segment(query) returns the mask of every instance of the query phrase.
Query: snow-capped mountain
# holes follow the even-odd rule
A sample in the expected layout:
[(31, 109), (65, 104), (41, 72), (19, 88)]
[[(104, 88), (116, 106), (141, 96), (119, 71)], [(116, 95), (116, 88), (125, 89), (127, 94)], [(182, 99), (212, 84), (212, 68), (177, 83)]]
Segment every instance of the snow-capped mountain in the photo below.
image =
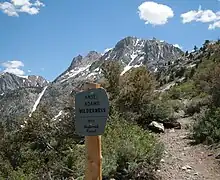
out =
[(80, 55), (76, 56), (78, 57), (73, 58), (72, 62), (68, 69), (58, 77), (55, 81), (60, 81), (62, 82), (68, 80), (70, 78), (74, 78), (81, 77), (87, 75), (90, 73), (89, 68), (93, 63), (97, 61), (101, 58), (101, 54), (97, 52), (93, 51), (90, 51), (87, 56), (84, 57)]
[(67, 70), (58, 77), (55, 81), (56, 82), (60, 81), (61, 82), (67, 81), (74, 78), (74, 81), (89, 80), (96, 80), (100, 77), (101, 71), (100, 67), (103, 62), (109, 60), (119, 61), (124, 68), (122, 75), (133, 67), (146, 66), (152, 71), (156, 71), (160, 68), (165, 66), (168, 62), (172, 62), (176, 60), (182, 56), (183, 52), (178, 48), (171, 44), (161, 41), (155, 39), (149, 40), (140, 39), (135, 37), (126, 37), (117, 43), (114, 48), (111, 49), (102, 55), (92, 50), (87, 56), (83, 57), (80, 55), (74, 58), (71, 64)]

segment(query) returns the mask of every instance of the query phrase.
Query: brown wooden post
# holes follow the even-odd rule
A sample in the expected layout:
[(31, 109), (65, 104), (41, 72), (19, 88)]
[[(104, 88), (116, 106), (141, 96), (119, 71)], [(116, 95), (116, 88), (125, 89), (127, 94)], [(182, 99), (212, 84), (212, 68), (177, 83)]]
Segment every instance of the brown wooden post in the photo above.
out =
[[(102, 164), (101, 145), (101, 136), (85, 136), (86, 154), (86, 166), (85, 179), (88, 180), (102, 180)], [(84, 89), (85, 91), (91, 89), (100, 88), (100, 84), (92, 83), (87, 83), (84, 85)]]

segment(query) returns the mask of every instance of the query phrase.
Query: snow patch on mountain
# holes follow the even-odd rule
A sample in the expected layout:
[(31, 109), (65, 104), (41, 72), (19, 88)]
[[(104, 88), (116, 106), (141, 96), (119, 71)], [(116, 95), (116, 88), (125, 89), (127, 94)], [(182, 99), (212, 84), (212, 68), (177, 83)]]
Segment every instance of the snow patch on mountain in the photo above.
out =
[(192, 65), (188, 65), (187, 68), (192, 68), (196, 66), (196, 64), (190, 64)]
[(133, 66), (126, 66), (123, 71), (122, 71), (120, 75), (121, 75), (121, 76), (132, 68), (136, 68), (141, 66), (143, 65), (135, 65)]
[(107, 48), (104, 50), (104, 54), (109, 51), (113, 49), (114, 48)]
[(88, 65), (84, 67), (77, 67), (69, 71), (60, 78), (64, 78), (64, 79), (60, 81), (63, 82), (73, 77), (74, 77), (79, 74), (83, 72), (84, 71), (88, 70), (91, 65), (91, 64)]
[(138, 54), (137, 55), (134, 51), (131, 56), (131, 60), (127, 66), (125, 66), (123, 71), (122, 71), (120, 75), (124, 75), (123, 74), (128, 71), (133, 67), (138, 67), (142, 65), (132, 65), (132, 64), (135, 60), (137, 58)]
[(137, 46), (140, 40), (140, 39), (137, 38), (135, 42), (134, 46)]
[(26, 79), (28, 79), (28, 76), (16, 75), (19, 77)]
[(62, 109), (60, 112), (59, 110), (59, 113), (51, 120), (56, 121), (57, 119), (58, 118), (63, 114), (63, 113)]
[(29, 117), (31, 117), (33, 112), (35, 112), (37, 107), (40, 102), (40, 101), (46, 90), (48, 86), (44, 87), (44, 88), (41, 93), (40, 93), (38, 98), (35, 103), (30, 114), (29, 113)]

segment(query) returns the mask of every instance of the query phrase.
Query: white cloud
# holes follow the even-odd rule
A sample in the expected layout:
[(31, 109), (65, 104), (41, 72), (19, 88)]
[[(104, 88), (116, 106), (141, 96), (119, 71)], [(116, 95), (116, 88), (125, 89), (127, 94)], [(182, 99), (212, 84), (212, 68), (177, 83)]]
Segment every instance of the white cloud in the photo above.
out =
[(0, 3), (0, 10), (4, 11), (2, 12), (8, 15), (9, 16), (18, 16), (18, 12), (17, 14), (16, 9), (14, 5), (8, 2), (3, 2), (5, 3)]
[(21, 6), (26, 5), (30, 6), (32, 4), (28, 1), (30, 0), (11, 0), (12, 3), (16, 6)]
[(149, 1), (141, 4), (138, 8), (139, 11), (138, 11), (140, 19), (145, 21), (145, 24), (159, 25), (163, 25), (167, 23), (169, 18), (172, 18), (174, 15), (174, 13), (172, 9), (168, 6), (161, 4), (156, 3), (151, 1)]
[(23, 75), (25, 74), (23, 70), (17, 68), (13, 68), (11, 69), (6, 69), (2, 72), (6, 72), (11, 73), (16, 75), (20, 75), (18, 76)]
[(23, 75), (26, 73), (20, 68), (24, 67), (24, 66), (23, 62), (19, 61), (8, 61), (3, 63), (0, 65), (4, 68), (3, 72), (7, 72), (12, 73), (16, 75)]
[(214, 23), (209, 25), (208, 29), (211, 30), (215, 29), (216, 28), (220, 28), (220, 21), (218, 21), (214, 22)]
[(34, 15), (39, 13), (39, 8), (33, 7), (26, 5), (25, 5), (21, 7), (19, 11), (20, 12), (29, 13), (27, 14)]
[(10, 61), (2, 63), (2, 66), (6, 68), (16, 68), (23, 67), (24, 66), (23, 62), (19, 61)]
[(33, 71), (29, 70), (28, 69), (28, 73), (31, 73)]
[(35, 6), (40, 7), (40, 6), (44, 7), (46, 5), (38, 0), (34, 3)]
[(220, 11), (216, 12), (213, 12), (213, 11), (209, 9), (205, 10), (202, 10), (201, 5), (198, 10), (192, 10), (185, 13), (181, 14), (182, 22), (183, 24), (193, 22), (193, 21), (197, 22), (208, 23), (213, 23), (209, 25), (209, 29), (215, 29), (215, 28), (220, 26), (218, 26), (218, 22), (220, 19)]
[(173, 46), (178, 48), (181, 49), (183, 49), (181, 48), (183, 47), (178, 44), (174, 44)]
[(38, 0), (37, 0), (33, 3), (29, 1), (31, 0), (11, 0), (11, 2), (7, 2), (0, 3), (0, 10), (3, 10), (1, 11), (9, 16), (19, 16), (19, 13), (26, 13), (32, 15), (38, 14), (40, 10), (40, 7), (44, 7), (45, 5), (45, 4)]

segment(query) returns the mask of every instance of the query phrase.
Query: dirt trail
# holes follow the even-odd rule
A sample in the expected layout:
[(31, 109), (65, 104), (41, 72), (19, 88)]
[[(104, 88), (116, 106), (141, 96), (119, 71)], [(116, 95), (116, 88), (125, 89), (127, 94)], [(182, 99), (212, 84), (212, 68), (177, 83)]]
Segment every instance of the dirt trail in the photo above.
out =
[(190, 125), (191, 119), (189, 118), (185, 118), (178, 121), (182, 124), (182, 129), (178, 130), (167, 130), (164, 134), (160, 134), (160, 139), (165, 145), (165, 153), (163, 158), (161, 162), (161, 169), (158, 170), (158, 174), (161, 175), (163, 180), (220, 180), (220, 167), (212, 151), (207, 146), (199, 145), (190, 145), (191, 140), (187, 138), (190, 131), (186, 127)]

